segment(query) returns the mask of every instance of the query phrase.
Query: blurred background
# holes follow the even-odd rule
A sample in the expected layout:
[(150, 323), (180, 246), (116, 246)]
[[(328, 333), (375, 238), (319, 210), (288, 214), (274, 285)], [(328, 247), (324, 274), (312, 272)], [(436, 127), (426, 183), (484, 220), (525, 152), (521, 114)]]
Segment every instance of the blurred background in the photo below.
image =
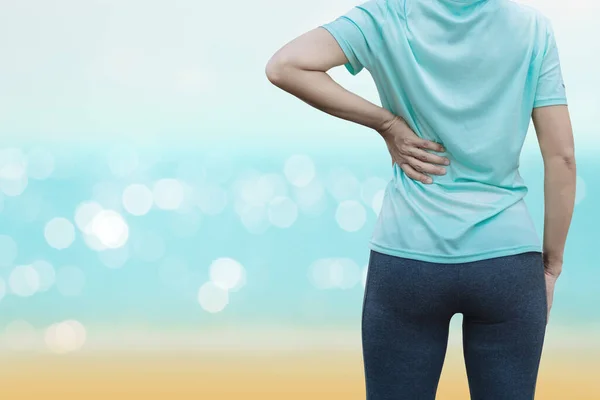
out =
[[(360, 2), (350, 0), (289, 2), (264, 0), (252, 1), (22, 0), (1, 2), (0, 9), (0, 355), (0, 397), (7, 399), (199, 399), (306, 399), (364, 399), (360, 320), (370, 237), (392, 169), (386, 147), (373, 131), (322, 113), (271, 85), (263, 73), (267, 61), (278, 48), (302, 33), (339, 16)], [(597, 257), (600, 188), (598, 124), (600, 77), (597, 73), (600, 50), (600, 5), (592, 0), (525, 1), (553, 19), (575, 134), (578, 169), (576, 206), (546, 339), (536, 399), (600, 399), (600, 310), (600, 273)], [(521, 174), (530, 188), (526, 200), (541, 237), (543, 225), (543, 164), (532, 125), (521, 156)], [(448, 354), (438, 393), (438, 399), (466, 399), (468, 391), (461, 350), (460, 314), (453, 318)], [(330, 74), (345, 87), (380, 105), (375, 88), (367, 70), (354, 78), (339, 66)]]

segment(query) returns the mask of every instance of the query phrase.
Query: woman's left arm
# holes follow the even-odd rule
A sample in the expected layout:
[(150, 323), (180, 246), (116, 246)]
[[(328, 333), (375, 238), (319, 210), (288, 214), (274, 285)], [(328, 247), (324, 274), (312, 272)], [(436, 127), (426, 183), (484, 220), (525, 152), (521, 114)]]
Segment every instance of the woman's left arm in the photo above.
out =
[(333, 80), (327, 72), (331, 68), (345, 64), (348, 60), (339, 45), (330, 33), (322, 27), (318, 27), (298, 37), (285, 45), (273, 55), (267, 64), (265, 72), (270, 82), (314, 107), (331, 115), (360, 124), (382, 133), (396, 116), (388, 110), (376, 105), (361, 97), (347, 90)]
[(384, 108), (376, 105), (344, 88), (332, 79), (327, 72), (331, 68), (346, 64), (349, 60), (336, 40), (325, 28), (318, 27), (289, 42), (274, 54), (267, 64), (265, 71), (270, 82), (314, 107), (331, 115), (369, 127), (378, 132), (385, 141), (392, 158), (392, 162), (398, 164), (410, 178), (431, 184), (431, 178), (425, 174), (444, 175), (446, 170), (439, 165), (448, 165), (448, 159), (434, 154), (425, 150), (443, 152), (444, 148), (441, 144), (418, 137), (410, 128), (403, 119)]

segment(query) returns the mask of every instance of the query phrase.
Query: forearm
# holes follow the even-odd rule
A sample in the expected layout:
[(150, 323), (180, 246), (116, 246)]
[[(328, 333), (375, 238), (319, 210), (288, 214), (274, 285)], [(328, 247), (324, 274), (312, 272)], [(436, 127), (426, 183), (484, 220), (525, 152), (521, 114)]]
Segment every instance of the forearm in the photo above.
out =
[(382, 107), (376, 105), (344, 88), (332, 79), (327, 72), (306, 70), (291, 66), (283, 66), (278, 68), (268, 76), (272, 83), (314, 107), (333, 116), (360, 124), (380, 132), (395, 118), (394, 114)]
[(574, 207), (576, 184), (576, 167), (574, 158), (567, 158), (559, 156), (554, 156), (544, 161), (545, 176), (544, 181), (544, 195), (545, 199), (543, 245), (544, 260), (549, 273), (556, 276), (560, 274), (562, 268), (563, 256), (567, 235), (571, 221)]

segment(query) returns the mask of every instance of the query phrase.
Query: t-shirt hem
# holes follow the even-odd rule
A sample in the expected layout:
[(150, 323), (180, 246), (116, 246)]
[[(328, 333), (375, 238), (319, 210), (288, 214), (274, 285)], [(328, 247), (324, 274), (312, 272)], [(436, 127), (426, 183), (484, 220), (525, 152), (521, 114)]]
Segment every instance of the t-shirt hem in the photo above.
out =
[(564, 98), (552, 98), (548, 99), (543, 99), (535, 101), (533, 107), (534, 108), (545, 106), (556, 105), (567, 105), (567, 100)]
[(537, 245), (527, 245), (498, 249), (474, 254), (457, 256), (451, 255), (437, 255), (421, 253), (407, 250), (394, 249), (379, 245), (371, 241), (368, 247), (372, 250), (388, 255), (412, 259), (429, 262), (454, 264), (452, 263), (462, 263), (483, 260), (491, 258), (518, 254), (533, 251), (542, 252), (541, 246)]
[[(363, 67), (355, 56), (349, 45), (346, 42), (341, 33), (337, 31), (337, 29), (333, 27), (335, 21), (319, 25), (328, 31), (334, 38), (338, 43), (340, 47), (346, 56), (349, 61), (343, 65), (351, 75), (357, 75), (361, 71)], [(345, 18), (344, 16), (339, 18)]]

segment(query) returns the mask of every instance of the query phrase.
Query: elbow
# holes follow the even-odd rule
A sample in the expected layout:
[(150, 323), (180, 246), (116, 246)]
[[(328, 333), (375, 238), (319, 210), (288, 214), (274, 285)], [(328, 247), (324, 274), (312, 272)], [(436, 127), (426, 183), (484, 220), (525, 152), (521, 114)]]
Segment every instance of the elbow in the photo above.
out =
[(556, 154), (548, 158), (548, 165), (555, 166), (556, 168), (560, 168), (567, 169), (572, 171), (576, 171), (576, 161), (575, 157), (574, 152), (563, 152), (559, 154)]
[(270, 82), (276, 86), (281, 86), (286, 77), (287, 73), (289, 69), (289, 62), (285, 60), (282, 56), (276, 54), (269, 60), (265, 68), (265, 73), (267, 78)]
[(574, 153), (570, 153), (561, 156), (561, 160), (565, 167), (571, 170), (575, 171), (576, 169), (576, 162)]
[(265, 68), (265, 74), (268, 80), (275, 85), (281, 80), (281, 71), (280, 67), (274, 59), (275, 58), (271, 58), (267, 64)]

